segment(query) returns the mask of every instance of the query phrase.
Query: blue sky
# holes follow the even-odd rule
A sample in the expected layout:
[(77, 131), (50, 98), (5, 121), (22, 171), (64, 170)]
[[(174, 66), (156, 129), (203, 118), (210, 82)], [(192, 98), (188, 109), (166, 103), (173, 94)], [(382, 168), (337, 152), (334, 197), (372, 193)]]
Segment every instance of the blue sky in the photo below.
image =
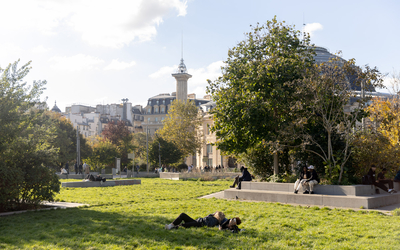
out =
[[(189, 80), (188, 93), (196, 93), (197, 97), (205, 96), (206, 80), (216, 78), (220, 73), (220, 68), (227, 56), (228, 49), (233, 47), (245, 38), (245, 33), (250, 31), (250, 26), (270, 20), (276, 15), (277, 19), (302, 30), (304, 22), (314, 44), (327, 48), (333, 53), (341, 50), (345, 59), (355, 58), (358, 65), (376, 66), (381, 72), (390, 74), (395, 71), (400, 71), (399, 29), (400, 19), (398, 12), (400, 8), (400, 2), (394, 0), (370, 1), (285, 1), (251, 0), (242, 1), (228, 0), (117, 0), (111, 1), (93, 0), (15, 0), (2, 3), (0, 19), (0, 67), (4, 67), (20, 58), (22, 64), (32, 60), (32, 71), (26, 78), (28, 84), (35, 80), (47, 80), (46, 90), (41, 98), (48, 97), (48, 104), (50, 108), (56, 103), (63, 112), (66, 106), (76, 103), (94, 106), (100, 104), (121, 103), (121, 98), (128, 98), (132, 104), (145, 104), (147, 99), (160, 93), (170, 93), (175, 91), (175, 80), (171, 75), (176, 69), (181, 57), (181, 44), (183, 32), (183, 55), (188, 72), (194, 76)], [(390, 75), (385, 82), (390, 83)]]

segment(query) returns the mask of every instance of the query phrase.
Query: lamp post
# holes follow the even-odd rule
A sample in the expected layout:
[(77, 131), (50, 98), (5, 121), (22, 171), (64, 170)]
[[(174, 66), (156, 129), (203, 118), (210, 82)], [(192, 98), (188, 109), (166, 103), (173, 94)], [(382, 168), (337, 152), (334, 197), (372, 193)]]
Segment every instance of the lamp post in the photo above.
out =
[(161, 153), (160, 155), (161, 150), (160, 143), (159, 144), (159, 168), (161, 168)]
[(146, 124), (146, 148), (147, 154), (146, 159), (147, 157), (147, 166), (146, 164), (147, 169), (147, 173), (149, 173), (149, 167), (148, 152), (148, 127)]

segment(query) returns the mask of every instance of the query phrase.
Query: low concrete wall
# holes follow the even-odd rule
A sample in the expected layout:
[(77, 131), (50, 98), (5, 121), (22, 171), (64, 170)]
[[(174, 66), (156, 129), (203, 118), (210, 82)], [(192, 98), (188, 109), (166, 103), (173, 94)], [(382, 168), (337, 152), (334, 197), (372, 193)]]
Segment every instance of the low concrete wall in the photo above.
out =
[[(314, 188), (314, 194), (336, 195), (357, 196), (363, 196), (374, 195), (376, 188), (372, 185), (316, 185)], [(241, 185), (242, 185), (242, 189), (257, 190), (273, 191), (288, 192), (294, 192), (294, 183), (281, 183), (259, 182), (247, 182), (243, 181)]]
[[(84, 174), (66, 174), (68, 175), (56, 173), (57, 176), (61, 179), (83, 179), (87, 176)], [(108, 179), (113, 179), (113, 176), (110, 174), (100, 174), (100, 176), (105, 178)], [(98, 172), (91, 172), (90, 174), (94, 175), (92, 176), (97, 176), (98, 174)]]
[(180, 174), (179, 173), (165, 172), (160, 172), (159, 175), (161, 179), (179, 180), (180, 176)]
[(62, 183), (62, 187), (69, 187), (73, 188), (84, 187), (102, 187), (113, 186), (128, 185), (132, 185), (141, 184), (141, 180), (133, 179), (128, 179), (126, 180), (114, 180), (102, 182), (100, 181), (91, 181), (71, 182), (66, 182)]

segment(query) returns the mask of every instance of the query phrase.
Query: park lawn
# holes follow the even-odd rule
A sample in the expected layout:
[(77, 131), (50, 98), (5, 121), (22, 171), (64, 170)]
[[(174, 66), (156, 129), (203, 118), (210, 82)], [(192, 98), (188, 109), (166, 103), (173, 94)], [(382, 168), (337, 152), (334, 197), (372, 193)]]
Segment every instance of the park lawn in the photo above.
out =
[[(224, 180), (212, 181), (176, 181), (148, 178), (144, 178), (141, 185), (94, 188), (62, 188), (56, 199), (60, 201), (75, 202), (89, 204), (87, 207), (30, 212), (6, 217), (0, 217), (0, 249), (215, 249), (400, 249), (400, 216), (390, 216), (375, 212), (309, 207), (293, 206), (273, 203), (229, 201), (221, 199), (197, 199), (201, 196), (226, 189), (232, 182)], [(235, 235), (228, 231), (220, 231), (216, 228), (196, 228), (172, 230), (165, 230), (163, 225), (172, 222), (182, 211), (195, 218), (203, 217), (218, 210), (224, 212), (227, 217), (240, 216), (244, 223), (240, 226), (246, 230)]]

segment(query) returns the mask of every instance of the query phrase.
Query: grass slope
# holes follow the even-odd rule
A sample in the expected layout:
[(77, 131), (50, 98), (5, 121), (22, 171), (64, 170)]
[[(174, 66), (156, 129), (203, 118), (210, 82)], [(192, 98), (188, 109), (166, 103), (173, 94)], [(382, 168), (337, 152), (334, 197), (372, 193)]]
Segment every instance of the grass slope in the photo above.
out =
[[(309, 208), (270, 203), (229, 201), (216, 199), (196, 199), (201, 196), (226, 189), (232, 183), (222, 180), (209, 182), (203, 181), (175, 181), (156, 179), (142, 179), (142, 185), (95, 188), (62, 188), (56, 199), (62, 201), (88, 203), (90, 207), (31, 212), (0, 218), (0, 249), (208, 249), (400, 249), (400, 216), (389, 216), (374, 212), (332, 209), (313, 207)], [(240, 227), (245, 229), (244, 233), (234, 234), (227, 231), (220, 231), (216, 228), (196, 228), (165, 231), (164, 225), (171, 222), (179, 213), (184, 212), (195, 218), (203, 217), (217, 210), (222, 211), (229, 217), (238, 216), (244, 220)]]

